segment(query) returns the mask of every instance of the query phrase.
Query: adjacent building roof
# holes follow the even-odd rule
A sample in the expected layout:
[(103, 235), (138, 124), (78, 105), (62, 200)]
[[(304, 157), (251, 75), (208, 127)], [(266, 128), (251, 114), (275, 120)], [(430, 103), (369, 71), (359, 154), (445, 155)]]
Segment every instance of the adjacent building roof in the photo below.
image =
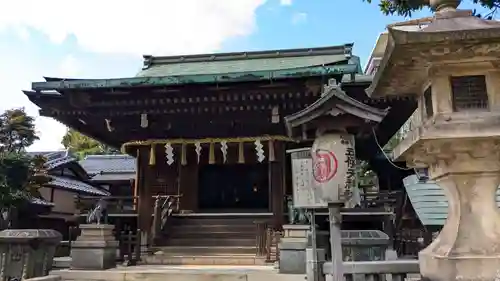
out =
[(43, 206), (51, 207), (55, 205), (54, 203), (50, 202), (47, 201), (41, 198), (34, 197), (30, 199), (30, 203), (33, 204)]
[(94, 195), (105, 196), (111, 195), (106, 191), (97, 188), (85, 182), (70, 178), (66, 177), (56, 176), (50, 175), (51, 181), (47, 185), (59, 188), (67, 189), (81, 193), (86, 193)]
[(135, 178), (136, 166), (136, 159), (131, 156), (122, 154), (124, 155), (89, 155), (84, 159), (79, 162), (82, 167), (91, 175), (93, 181), (109, 181), (130, 180)]
[[(80, 180), (62, 176), (57, 176), (51, 175), (51, 181), (46, 185), (64, 189), (91, 194), (105, 196), (110, 194), (108, 192), (93, 186), (87, 182), (90, 178), (88, 174), (83, 167), (81, 167), (76, 159), (70, 156), (67, 150), (63, 150), (61, 151), (31, 152), (27, 154), (32, 156), (39, 155), (43, 156), (48, 160), (45, 164), (47, 170), (53, 170), (62, 165), (69, 164), (74, 165), (73, 168), (77, 167), (79, 171), (78, 175), (84, 177)], [(47, 205), (42, 202), (43, 201), (48, 204), (52, 204), (40, 198), (33, 198), (35, 204)]]
[[(419, 181), (417, 175), (412, 175), (403, 179), (403, 183), (411, 203), (418, 217), (423, 225), (428, 226), (443, 226), (447, 218), (448, 210), (448, 202), (444, 190), (438, 185), (432, 181)], [(500, 208), (500, 186), (496, 193), (496, 198), (497, 204)]]

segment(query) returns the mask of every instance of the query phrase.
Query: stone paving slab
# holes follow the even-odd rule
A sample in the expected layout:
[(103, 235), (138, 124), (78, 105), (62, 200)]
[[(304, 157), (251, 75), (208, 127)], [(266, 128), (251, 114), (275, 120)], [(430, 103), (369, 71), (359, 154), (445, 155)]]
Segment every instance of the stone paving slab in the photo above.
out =
[(162, 281), (166, 280), (173, 281), (262, 281), (268, 280), (277, 281), (305, 281), (305, 275), (294, 275), (280, 274), (271, 266), (205, 266), (193, 265), (179, 266), (143, 265), (145, 266), (122, 267), (106, 270), (72, 270), (68, 269), (51, 271), (51, 274), (61, 276), (62, 280), (87, 281)]

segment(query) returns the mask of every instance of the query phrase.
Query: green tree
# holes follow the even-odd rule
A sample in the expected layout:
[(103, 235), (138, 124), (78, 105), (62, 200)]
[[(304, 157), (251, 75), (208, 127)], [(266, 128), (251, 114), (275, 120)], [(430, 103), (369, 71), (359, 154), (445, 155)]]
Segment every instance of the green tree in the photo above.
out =
[(97, 141), (89, 137), (84, 135), (77, 131), (73, 129), (68, 129), (62, 140), (62, 144), (71, 154), (76, 155), (79, 159), (83, 159), (85, 156), (90, 155), (114, 154), (118, 154), (121, 152), (114, 148)]
[[(382, 12), (387, 15), (398, 15), (407, 17), (411, 17), (413, 11), (421, 10), (425, 6), (429, 5), (429, 0), (379, 0), (379, 6)], [(476, 14), (478, 16), (490, 19), (495, 15), (497, 11), (500, 6), (500, 0), (470, 0), (479, 7), (490, 11), (486, 15)], [(373, 0), (362, 0), (371, 4)]]
[(44, 166), (46, 160), (41, 156), (30, 157), (26, 152), (26, 148), (33, 144), (38, 138), (35, 131), (34, 118), (27, 115), (24, 108), (7, 110), (0, 115), (0, 209), (4, 220), (2, 223), (11, 219), (10, 215), (15, 208), (33, 197), (39, 196), (38, 189), (42, 186), (47, 183), (49, 179)]

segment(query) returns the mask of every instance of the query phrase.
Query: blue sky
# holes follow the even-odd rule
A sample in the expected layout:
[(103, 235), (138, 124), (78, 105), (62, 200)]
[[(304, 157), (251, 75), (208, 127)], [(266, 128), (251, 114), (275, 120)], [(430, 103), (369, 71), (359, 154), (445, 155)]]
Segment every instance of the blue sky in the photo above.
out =
[[(237, 51), (326, 46), (348, 43), (355, 43), (354, 53), (365, 63), (379, 35), (388, 24), (403, 20), (403, 18), (382, 15), (375, 3), (368, 4), (358, 0), (136, 0), (87, 0), (84, 5), (73, 4), (78, 2), (58, 0), (16, 0), (0, 4), (0, 101), (0, 110), (16, 107), (25, 107), (31, 115), (39, 116), (37, 107), (30, 103), (20, 90), (30, 89), (30, 82), (42, 80), (42, 76), (89, 78), (132, 77), (142, 66), (142, 54), (161, 55)], [(52, 150), (61, 148), (60, 141), (65, 132), (65, 127), (49, 118), (37, 117), (37, 129), (41, 138), (30, 150)], [(431, 15), (428, 10), (413, 14), (413, 18)], [(466, 3), (461, 7), (470, 8), (470, 4)]]

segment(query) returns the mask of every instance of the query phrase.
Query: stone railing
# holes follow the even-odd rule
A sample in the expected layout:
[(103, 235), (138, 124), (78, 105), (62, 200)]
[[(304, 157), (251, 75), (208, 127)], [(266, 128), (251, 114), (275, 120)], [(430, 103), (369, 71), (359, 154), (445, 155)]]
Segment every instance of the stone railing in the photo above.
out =
[(388, 142), (384, 147), (384, 151), (392, 152), (395, 147), (404, 140), (408, 138), (413, 139), (417, 136), (413, 133), (418, 131), (416, 130), (422, 126), (422, 120), (420, 112), (417, 108), (413, 113), (407, 120), (400, 128), (391, 138)]
[[(344, 273), (346, 281), (351, 281), (355, 280), (359, 281), (370, 280), (391, 280), (396, 281), (413, 280), (412, 276), (418, 279), (419, 275), (419, 267), (418, 260), (392, 260), (390, 261), (366, 261), (344, 262)], [(332, 275), (332, 263), (328, 261), (323, 264), (323, 271), (325, 275)], [(324, 279), (329, 280), (329, 277)]]

